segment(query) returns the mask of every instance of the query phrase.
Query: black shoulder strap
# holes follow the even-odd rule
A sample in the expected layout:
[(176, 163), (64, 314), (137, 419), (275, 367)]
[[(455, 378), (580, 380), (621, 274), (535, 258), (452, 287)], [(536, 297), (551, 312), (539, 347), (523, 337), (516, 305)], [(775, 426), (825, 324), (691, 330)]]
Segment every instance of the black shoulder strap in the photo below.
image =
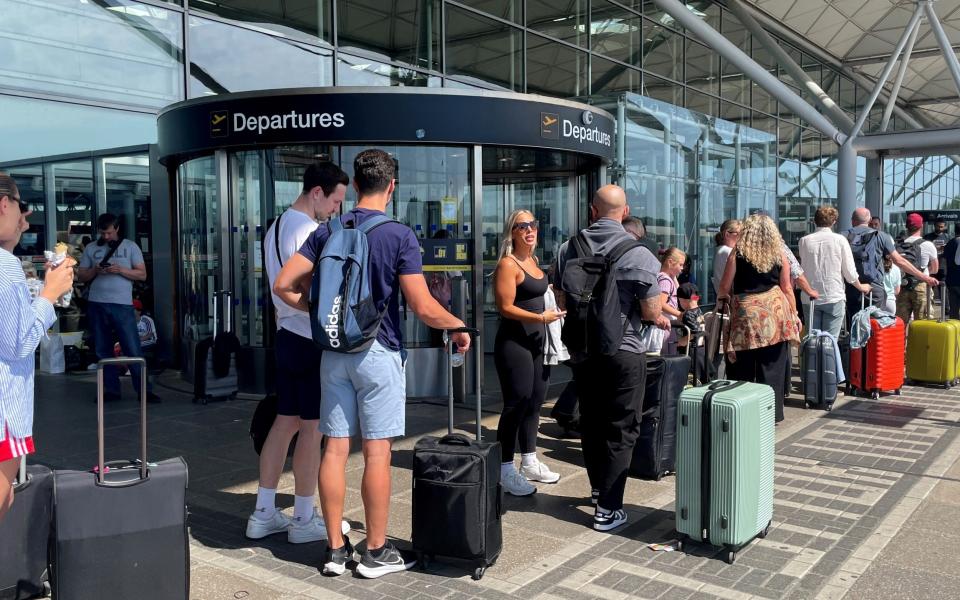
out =
[(571, 239), (578, 257), (583, 258), (592, 254), (582, 232), (581, 232)]
[(275, 237), (275, 246), (277, 258), (279, 264), (282, 269), (283, 263), (281, 255), (280, 244), (280, 227), (281, 219), (284, 213), (282, 213), (278, 216), (274, 225)]
[(607, 259), (611, 265), (614, 264), (622, 258), (626, 253), (635, 248), (639, 247), (643, 247), (643, 244), (637, 240), (629, 239), (631, 240), (625, 240), (616, 245), (607, 256)]

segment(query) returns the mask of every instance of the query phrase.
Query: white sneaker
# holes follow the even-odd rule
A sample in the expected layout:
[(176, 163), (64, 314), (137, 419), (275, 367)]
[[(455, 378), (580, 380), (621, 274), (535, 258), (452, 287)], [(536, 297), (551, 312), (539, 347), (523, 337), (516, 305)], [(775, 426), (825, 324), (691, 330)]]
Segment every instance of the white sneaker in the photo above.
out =
[(515, 470), (511, 470), (508, 475), (502, 478), (501, 483), (505, 492), (515, 496), (527, 496), (536, 492), (536, 487), (529, 483), (525, 477)]
[(533, 481), (550, 484), (558, 482), (560, 478), (560, 474), (551, 471), (544, 463), (537, 461), (534, 465), (528, 466), (521, 466), (520, 473), (529, 481)]
[(262, 514), (267, 509), (260, 509), (250, 516), (248, 520), (245, 534), (247, 538), (254, 539), (261, 539), (270, 535), (287, 531), (291, 521), (289, 517), (280, 510), (275, 510), (271, 517), (263, 519), (259, 517), (258, 513)]
[[(327, 540), (328, 536), (326, 526), (322, 517), (314, 511), (312, 517), (308, 520), (304, 522), (295, 518), (290, 520), (287, 530), (289, 543), (298, 544)], [(348, 522), (344, 520), (341, 524), (342, 533), (345, 535), (350, 532), (350, 526)]]

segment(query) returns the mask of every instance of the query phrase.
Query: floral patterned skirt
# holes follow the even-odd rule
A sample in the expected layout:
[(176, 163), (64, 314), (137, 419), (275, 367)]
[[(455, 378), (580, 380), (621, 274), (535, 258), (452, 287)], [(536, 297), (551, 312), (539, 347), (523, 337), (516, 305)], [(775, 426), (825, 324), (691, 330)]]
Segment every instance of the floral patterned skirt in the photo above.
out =
[(741, 294), (734, 297), (731, 315), (727, 352), (756, 349), (774, 345), (784, 341), (799, 342), (799, 328), (796, 316), (790, 308), (787, 298), (779, 287), (774, 287), (766, 292), (754, 294)]

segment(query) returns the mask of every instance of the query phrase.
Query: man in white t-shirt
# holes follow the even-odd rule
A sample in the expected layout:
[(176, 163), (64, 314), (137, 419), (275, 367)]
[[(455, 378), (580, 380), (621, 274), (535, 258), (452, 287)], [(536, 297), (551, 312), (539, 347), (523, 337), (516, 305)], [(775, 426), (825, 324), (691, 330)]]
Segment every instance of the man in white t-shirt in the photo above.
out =
[[(923, 220), (918, 213), (910, 213), (906, 219), (907, 237), (901, 242), (897, 244), (897, 251), (925, 275), (938, 272), (939, 268), (938, 252), (936, 247), (932, 242), (924, 240), (922, 236)], [(901, 284), (901, 291), (896, 300), (896, 308), (897, 316), (903, 320), (905, 324), (909, 324), (911, 318), (923, 319), (928, 318), (927, 284), (906, 273)]]
[[(319, 430), (321, 352), (313, 342), (309, 314), (281, 301), (274, 293), (273, 302), (276, 311), (277, 331), (275, 346), (277, 373), (278, 414), (261, 450), (259, 485), (255, 512), (248, 519), (246, 534), (248, 538), (257, 539), (285, 531), (291, 544), (327, 540), (326, 524), (317, 513), (314, 498), (318, 483), (322, 436)], [(325, 220), (337, 213), (344, 198), (349, 176), (330, 161), (309, 165), (304, 173), (302, 192), (290, 207), (281, 214), (267, 230), (263, 243), (266, 270), (271, 291), (282, 267), (318, 226), (318, 220)], [(295, 484), (294, 513), (292, 519), (276, 508), (275, 495), (293, 434), (299, 434), (293, 458)], [(344, 520), (344, 534), (350, 529)]]

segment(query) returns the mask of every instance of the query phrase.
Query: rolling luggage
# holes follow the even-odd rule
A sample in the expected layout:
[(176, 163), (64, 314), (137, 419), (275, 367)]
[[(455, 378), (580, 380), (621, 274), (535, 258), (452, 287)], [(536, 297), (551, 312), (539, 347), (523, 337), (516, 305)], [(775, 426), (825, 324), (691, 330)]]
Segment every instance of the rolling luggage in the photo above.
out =
[(687, 382), (691, 362), (689, 356), (649, 356), (646, 360), (646, 382), (641, 424), (630, 467), (630, 474), (643, 479), (660, 480), (664, 474), (675, 472), (675, 447), (677, 402)]
[(774, 484), (775, 414), (774, 390), (767, 385), (719, 380), (707, 386), (686, 389), (681, 395), (678, 407), (675, 511), (676, 529), (680, 536), (680, 550), (689, 541), (708, 541), (711, 545), (724, 547), (725, 562), (733, 563), (739, 550), (756, 537), (765, 537), (772, 521)]
[[(941, 311), (940, 319), (920, 319), (912, 321), (908, 329), (906, 356), (906, 377), (913, 382), (942, 384), (947, 389), (956, 384), (960, 375), (960, 320), (944, 320), (945, 311)], [(928, 292), (927, 301), (929, 314), (930, 297)], [(945, 287), (941, 286), (941, 293), (945, 295)], [(942, 304), (947, 305), (944, 297)]]
[(0, 579), (0, 600), (22, 600), (50, 595), (50, 588), (48, 577), (48, 549), (53, 508), (53, 477), (49, 468), (38, 465), (26, 466), (26, 457), (22, 457), (19, 474), (14, 487), (15, 502), (0, 524)]
[[(495, 563), (502, 549), (501, 501), (502, 493), (500, 484), (501, 448), (500, 443), (481, 441), (481, 395), (479, 372), (476, 383), (476, 441), (454, 432), (454, 400), (452, 383), (449, 388), (448, 434), (442, 437), (425, 436), (416, 443), (413, 456), (412, 545), (422, 568), (427, 568), (434, 557), (448, 557), (473, 563), (473, 580), (480, 580), (487, 568)], [(453, 347), (446, 334), (463, 331), (477, 336), (477, 330), (466, 328), (443, 333), (449, 362)], [(453, 382), (453, 363), (448, 365), (448, 381)]]
[[(902, 319), (896, 317), (894, 324), (885, 328), (881, 328), (878, 320), (871, 318), (871, 335), (865, 347), (853, 349), (849, 347), (849, 335), (846, 342), (849, 353), (849, 367), (847, 382), (847, 394), (857, 396), (860, 392), (869, 393), (874, 400), (883, 392), (895, 392), (898, 396), (904, 383), (906, 327)], [(865, 304), (862, 296), (861, 303), (863, 311)]]
[[(238, 380), (236, 366), (236, 350), (239, 346), (239, 342), (231, 330), (232, 292), (223, 290), (213, 293), (213, 336), (198, 343), (195, 350), (194, 373), (194, 403), (200, 402), (205, 405), (211, 400), (226, 400), (235, 398), (238, 391)], [(218, 332), (218, 300), (222, 295), (224, 299), (223, 304), (224, 315), (222, 332)], [(229, 354), (224, 368), (216, 364), (215, 355), (218, 351)]]
[(729, 303), (718, 302), (712, 310), (704, 315), (705, 357), (706, 376), (701, 380), (708, 381), (725, 376), (726, 364), (724, 357), (725, 332), (729, 329)]
[(146, 445), (146, 379), (141, 380), (140, 460), (104, 462), (104, 445), (103, 367), (110, 365), (146, 364), (143, 358), (102, 359), (98, 366), (98, 466), (92, 471), (55, 471), (53, 478), (54, 515), (51, 562), (53, 591), (57, 600), (101, 600), (107, 598), (149, 600), (186, 600), (189, 596), (189, 562), (185, 494), (187, 482), (187, 465), (181, 457), (152, 463), (147, 462)]
[(815, 311), (815, 302), (811, 301), (808, 322), (808, 334), (802, 341), (800, 350), (801, 376), (805, 407), (818, 407), (830, 412), (837, 397), (839, 384), (843, 380), (839, 375), (837, 360), (837, 343), (829, 333), (810, 329)]

